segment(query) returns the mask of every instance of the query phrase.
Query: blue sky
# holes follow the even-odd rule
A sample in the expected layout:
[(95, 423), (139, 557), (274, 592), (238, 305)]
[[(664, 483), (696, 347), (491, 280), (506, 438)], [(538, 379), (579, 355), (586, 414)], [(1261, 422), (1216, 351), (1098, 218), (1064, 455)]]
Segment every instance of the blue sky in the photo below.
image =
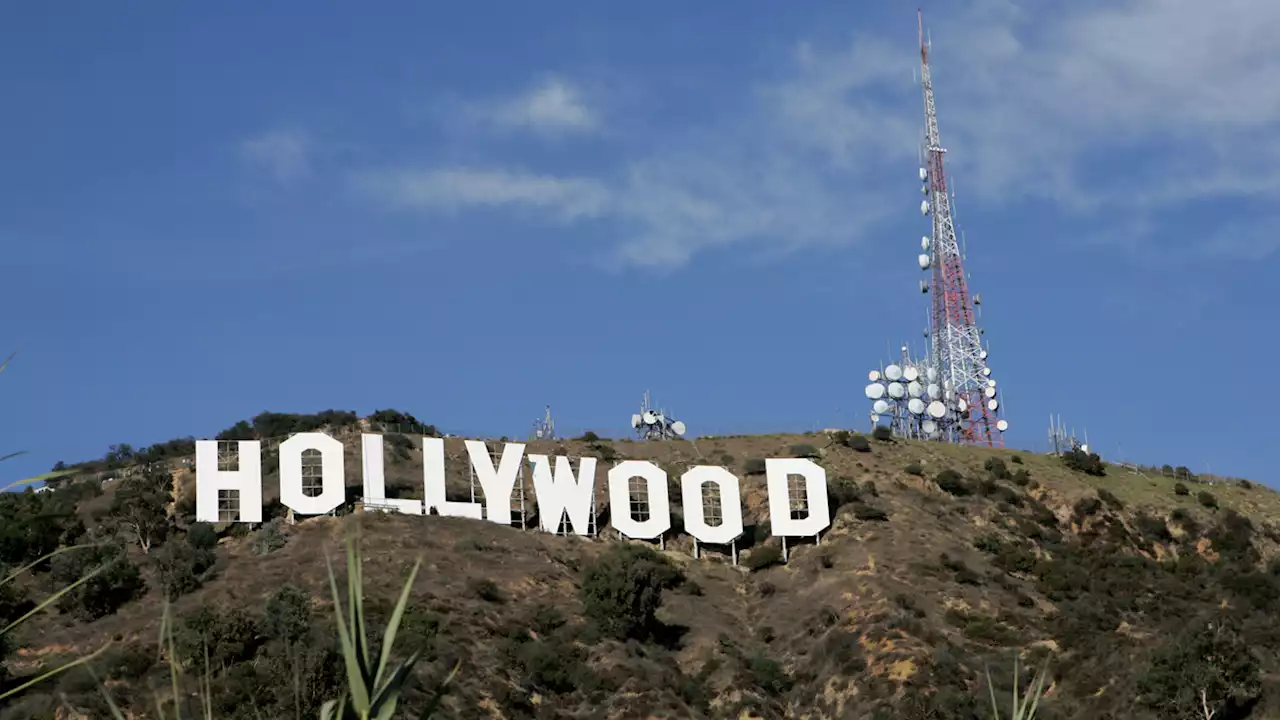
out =
[[(3, 451), (28, 450), (3, 468), (13, 478), (102, 454), (110, 443), (147, 444), (186, 434), (206, 437), (259, 411), (400, 408), (458, 434), (522, 435), (549, 402), (562, 430), (622, 434), (646, 387), (699, 434), (797, 430), (866, 423), (865, 373), (904, 341), (920, 342), (926, 309), (914, 258), (928, 222), (918, 214), (917, 141), (922, 121), (914, 4), (823, 2), (789, 5), (761, 1), (726, 4), (382, 3), (377, 7), (280, 1), (225, 5), (84, 2), (11, 5), (0, 13), (0, 80), (6, 107), (0, 146), (3, 347), (21, 351), (0, 379)], [(1280, 5), (1260, 0), (1024, 3), (979, 0), (928, 7), (940, 125), (994, 370), (1004, 392), (1009, 444), (1042, 451), (1050, 412), (1087, 431), (1103, 455), (1271, 480), (1280, 453), (1269, 437), (1265, 369), (1276, 352), (1268, 284), (1278, 271), (1275, 197), (1280, 185), (1280, 61), (1274, 52)]]

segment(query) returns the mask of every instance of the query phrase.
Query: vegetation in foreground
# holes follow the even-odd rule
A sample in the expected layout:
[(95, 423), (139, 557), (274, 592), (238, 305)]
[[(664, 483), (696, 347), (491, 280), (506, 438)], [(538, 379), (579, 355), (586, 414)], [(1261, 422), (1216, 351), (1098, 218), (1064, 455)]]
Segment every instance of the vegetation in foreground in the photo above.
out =
[[(110, 484), (72, 480), (55, 491), (0, 496), (0, 563), (31, 569), (0, 588), (0, 619), (28, 618), (4, 638), (27, 647), (6, 657), (8, 690), (105, 646), (99, 656), (8, 698), (0, 717), (172, 717), (174, 697), (194, 703), (191, 717), (313, 717), (346, 692), (348, 707), (360, 701), (353, 678), (377, 685), (378, 668), (413, 658), (396, 716), (412, 717), (425, 709), (451, 668), (460, 669), (439, 717), (905, 717), (970, 718), (999, 716), (1057, 718), (1268, 717), (1280, 706), (1275, 681), (1280, 643), (1272, 618), (1280, 608), (1280, 565), (1273, 561), (1279, 533), (1267, 521), (1279, 504), (1270, 490), (1255, 486), (1195, 486), (1191, 477), (1129, 476), (1090, 458), (1053, 458), (915, 444), (881, 437), (809, 435), (640, 445), (596, 439), (548, 445), (547, 452), (651, 457), (677, 475), (682, 464), (712, 458), (744, 476), (750, 530), (737, 568), (713, 547), (691, 561), (687, 539), (673, 533), (663, 554), (643, 544), (564, 538), (457, 519), (364, 516), (218, 527), (192, 522), (178, 468), (157, 466)], [(791, 546), (786, 564), (764, 525), (756, 458), (789, 454), (814, 458), (829, 469), (833, 525), (818, 544)], [(319, 553), (338, 533), (360, 530), (369, 570), (348, 569), (347, 578), (366, 593), (343, 603)], [(1046, 671), (1013, 707), (1017, 661)], [(158, 654), (156, 617), (171, 617)], [(375, 637), (362, 656), (356, 627)], [(414, 476), (414, 457), (392, 461)], [(422, 569), (410, 570), (409, 560), (424, 552)], [(28, 613), (45, 600), (51, 612)], [(187, 681), (173, 690), (174, 671)]]

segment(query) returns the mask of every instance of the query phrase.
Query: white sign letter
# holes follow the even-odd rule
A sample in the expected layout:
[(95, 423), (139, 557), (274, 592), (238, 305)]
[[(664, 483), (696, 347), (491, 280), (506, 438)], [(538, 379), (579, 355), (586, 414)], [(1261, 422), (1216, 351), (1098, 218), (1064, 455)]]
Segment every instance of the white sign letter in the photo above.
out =
[(430, 509), (435, 508), (441, 517), (463, 517), (477, 519), (483, 518), (483, 506), (479, 503), (450, 501), (446, 499), (445, 451), (443, 438), (436, 438), (423, 436), (423, 457), (425, 513), (430, 514)]
[(498, 466), (495, 470), (486, 442), (466, 439), (465, 443), (474, 472), (482, 487), (485, 499), (486, 516), (490, 521), (505, 525), (511, 525), (511, 500), (515, 482), (522, 462), (524, 447), (522, 443), (506, 443)]
[[(711, 544), (728, 545), (742, 536), (744, 529), (739, 479), (723, 467), (697, 466), (683, 473), (681, 484), (685, 530), (699, 541)], [(717, 486), (721, 522), (716, 527), (708, 524), (705, 510), (708, 503), (704, 503), (704, 487), (707, 483)]]
[(238, 491), (239, 507), (238, 522), (261, 522), (263, 510), (260, 441), (235, 441), (239, 470), (221, 470), (218, 466), (218, 440), (198, 440), (196, 444), (196, 517), (199, 522), (219, 523), (218, 491), (227, 490)]
[[(797, 458), (766, 459), (766, 471), (772, 535), (786, 537), (815, 536), (830, 525), (825, 470), (809, 459)], [(803, 476), (809, 516), (801, 519), (792, 519), (789, 489), (789, 479), (791, 475)]]
[(383, 442), (381, 434), (362, 434), (362, 451), (364, 506), (366, 510), (392, 511), (404, 514), (415, 515), (423, 515), (423, 503), (414, 499), (390, 499), (385, 497), (384, 461)]
[(557, 532), (562, 518), (567, 512), (570, 526), (575, 534), (587, 537), (590, 533), (590, 517), (594, 502), (594, 485), (596, 465), (596, 457), (581, 457), (578, 478), (574, 477), (572, 466), (569, 457), (558, 456), (554, 458), (554, 478), (548, 456), (531, 454), (529, 458), (533, 465), (532, 475), (541, 528), (548, 532)]
[[(669, 500), (666, 472), (649, 461), (627, 460), (610, 469), (608, 476), (611, 521), (615, 529), (625, 536), (634, 539), (658, 539), (671, 527)], [(631, 516), (631, 503), (630, 480), (635, 477), (642, 478), (647, 486), (649, 518), (640, 522)]]
[[(280, 467), (280, 499), (284, 505), (303, 515), (319, 515), (327, 513), (342, 505), (345, 499), (344, 454), (341, 442), (321, 432), (297, 433), (279, 445)], [(321, 457), (320, 467), (322, 490), (318, 496), (309, 496), (303, 493), (303, 453), (309, 450), (318, 451)]]

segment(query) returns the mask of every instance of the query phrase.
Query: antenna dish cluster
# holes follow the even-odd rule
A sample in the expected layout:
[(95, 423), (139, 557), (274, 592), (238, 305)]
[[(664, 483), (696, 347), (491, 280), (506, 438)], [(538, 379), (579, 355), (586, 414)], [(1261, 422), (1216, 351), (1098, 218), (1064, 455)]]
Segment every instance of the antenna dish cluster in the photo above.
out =
[(548, 440), (556, 438), (555, 427), (554, 421), (552, 417), (549, 405), (546, 407), (544, 417), (534, 422), (531, 437), (532, 440)]
[(687, 431), (685, 423), (670, 417), (665, 410), (652, 408), (650, 400), (650, 394), (646, 390), (639, 413), (634, 413), (631, 418), (631, 425), (640, 440), (669, 440), (684, 436)]
[[(930, 361), (912, 359), (907, 348), (903, 346), (901, 360), (869, 372), (864, 394), (871, 403), (871, 420), (874, 425), (886, 418), (897, 435), (922, 439), (953, 441), (961, 423), (969, 419), (973, 410), (963, 393), (955, 392), (950, 379), (944, 377)], [(988, 409), (994, 412), (999, 406), (995, 381), (988, 378), (981, 394)], [(1002, 433), (1009, 428), (1008, 422), (1002, 419), (995, 423), (995, 429)]]

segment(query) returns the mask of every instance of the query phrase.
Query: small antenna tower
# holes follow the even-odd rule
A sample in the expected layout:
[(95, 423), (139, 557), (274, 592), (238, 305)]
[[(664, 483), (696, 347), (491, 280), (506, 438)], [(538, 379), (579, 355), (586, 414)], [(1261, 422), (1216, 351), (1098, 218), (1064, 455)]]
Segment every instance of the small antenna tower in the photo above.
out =
[(1086, 429), (1083, 441), (1075, 434), (1074, 429), (1068, 430), (1062, 421), (1060, 416), (1051, 415), (1049, 421), (1049, 445), (1053, 454), (1060, 455), (1076, 450), (1087, 453), (1091, 452)]
[(932, 216), (932, 236), (923, 238), (918, 263), (922, 271), (931, 272), (931, 281), (921, 283), (921, 291), (932, 295), (929, 335), (930, 365), (939, 374), (945, 419), (951, 420), (940, 439), (959, 443), (1001, 446), (1008, 423), (1000, 418), (996, 386), (987, 363), (988, 352), (982, 347), (982, 331), (976, 322), (975, 309), (981, 303), (980, 296), (970, 297), (962, 251), (957, 239), (952, 213), (953, 199), (949, 191), (943, 165), (945, 150), (941, 145), (929, 61), (930, 42), (926, 40), (921, 11), (917, 11), (925, 117), (924, 166), (918, 170), (925, 198), (919, 207), (923, 216)]
[(544, 417), (534, 422), (530, 440), (549, 440), (556, 439), (554, 419), (553, 419), (549, 405), (547, 405), (545, 411)]
[(671, 440), (683, 436), (686, 432), (686, 427), (684, 423), (671, 417), (665, 410), (652, 408), (650, 394), (646, 389), (643, 399), (640, 412), (632, 415), (631, 424), (639, 440)]

